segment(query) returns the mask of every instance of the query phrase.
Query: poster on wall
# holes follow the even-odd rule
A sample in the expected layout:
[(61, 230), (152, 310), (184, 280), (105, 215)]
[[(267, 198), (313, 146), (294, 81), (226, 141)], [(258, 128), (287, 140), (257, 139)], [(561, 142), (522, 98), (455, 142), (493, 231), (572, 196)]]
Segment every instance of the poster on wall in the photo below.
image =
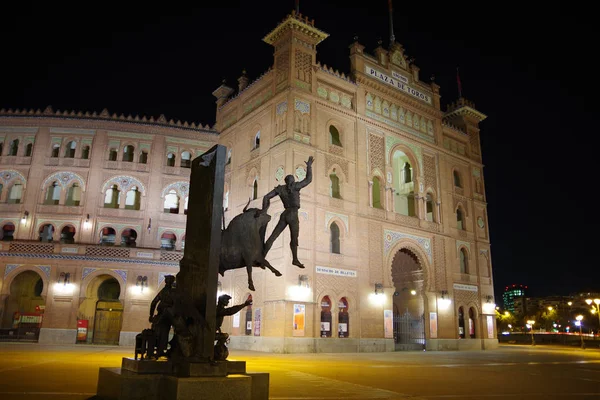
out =
[(294, 304), (293, 327), (293, 336), (305, 336), (305, 305), (301, 304)]
[(88, 321), (89, 320), (79, 320), (78, 318), (77, 323), (77, 337), (76, 341), (83, 342), (87, 341)]
[(391, 310), (384, 310), (384, 337), (387, 338), (393, 338), (393, 311)]
[(233, 315), (233, 328), (239, 328), (240, 324), (240, 314), (239, 312)]
[(493, 339), (494, 337), (494, 323), (493, 316), (489, 315), (487, 317), (487, 325), (488, 337), (489, 339)]
[(438, 337), (438, 333), (437, 314), (436, 312), (430, 312), (430, 339), (434, 339)]
[(261, 324), (261, 310), (262, 309), (259, 308), (255, 309), (254, 324), (254, 336), (260, 336)]

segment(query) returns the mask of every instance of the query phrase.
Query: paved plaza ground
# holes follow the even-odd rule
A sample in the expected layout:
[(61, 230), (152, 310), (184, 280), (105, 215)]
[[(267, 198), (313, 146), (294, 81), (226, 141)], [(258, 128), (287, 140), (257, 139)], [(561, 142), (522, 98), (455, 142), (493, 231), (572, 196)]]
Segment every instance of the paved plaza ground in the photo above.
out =
[[(600, 351), (540, 346), (504, 346), (498, 350), (471, 352), (414, 352), (335, 354), (274, 354), (232, 350), (229, 359), (247, 360), (248, 371), (270, 372), (270, 398), (274, 400), (401, 399), (508, 399), (513, 400), (562, 399), (600, 399)], [(63, 399), (70, 400), (88, 399), (95, 394), (99, 367), (120, 367), (121, 357), (132, 357), (132, 348), (81, 345), (61, 346), (15, 343), (0, 343), (0, 400), (42, 399), (47, 400)]]

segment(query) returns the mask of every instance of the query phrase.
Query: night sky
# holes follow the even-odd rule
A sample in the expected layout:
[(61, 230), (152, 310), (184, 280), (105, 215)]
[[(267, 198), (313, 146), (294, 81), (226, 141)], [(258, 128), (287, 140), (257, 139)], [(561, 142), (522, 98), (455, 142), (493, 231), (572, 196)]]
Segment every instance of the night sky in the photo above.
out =
[[(592, 251), (597, 245), (597, 217), (593, 158), (596, 152), (593, 144), (599, 128), (592, 115), (598, 108), (593, 15), (580, 10), (576, 16), (557, 4), (517, 2), (445, 2), (444, 6), (428, 2), (402, 2), (395, 0), (394, 19), (396, 39), (421, 69), (421, 80), (428, 81), (433, 73), (441, 89), (443, 106), (457, 98), (456, 67), (460, 67), (463, 95), (489, 118), (480, 124), (496, 293), (498, 300), (505, 285), (518, 282), (529, 286), (532, 295), (566, 294), (587, 290), (600, 291), (600, 269)], [(252, 81), (272, 65), (273, 48), (260, 40), (295, 7), (293, 0), (241, 1), (222, 1), (209, 8), (176, 8), (167, 2), (133, 4), (101, 2), (83, 10), (81, 2), (66, 6), (51, 1), (34, 7), (28, 2), (3, 6), (0, 69), (0, 108), (42, 108), (52, 104), (54, 110), (98, 111), (106, 108), (112, 113), (137, 114), (214, 125), (215, 99), (211, 94), (225, 77), (231, 86), (237, 87), (237, 79), (244, 67)], [(344, 72), (349, 72), (348, 48), (355, 34), (371, 53), (380, 37), (386, 47), (389, 39), (387, 1), (301, 0), (300, 11), (315, 20), (315, 26), (331, 35), (318, 46), (317, 60)]]

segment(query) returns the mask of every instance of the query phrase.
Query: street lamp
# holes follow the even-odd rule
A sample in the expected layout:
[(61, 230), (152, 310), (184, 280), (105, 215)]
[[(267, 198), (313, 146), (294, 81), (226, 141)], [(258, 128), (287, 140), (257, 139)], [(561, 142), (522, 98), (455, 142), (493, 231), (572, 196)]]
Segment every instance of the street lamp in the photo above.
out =
[(582, 315), (578, 315), (577, 317), (576, 315), (576, 321), (577, 319), (576, 325), (579, 325), (580, 329), (581, 347), (583, 349), (585, 349), (585, 346), (582, 334), (582, 325), (581, 321), (582, 321), (583, 317)]
[(533, 328), (534, 323), (535, 325), (535, 320), (528, 320), (527, 323), (528, 327), (529, 326), (531, 334), (532, 346), (535, 346), (535, 342)]
[(599, 324), (600, 322), (600, 299), (598, 298), (597, 298), (593, 300), (591, 299), (586, 299), (585, 302), (592, 307), (592, 313), (596, 313), (597, 314), (599, 319)]

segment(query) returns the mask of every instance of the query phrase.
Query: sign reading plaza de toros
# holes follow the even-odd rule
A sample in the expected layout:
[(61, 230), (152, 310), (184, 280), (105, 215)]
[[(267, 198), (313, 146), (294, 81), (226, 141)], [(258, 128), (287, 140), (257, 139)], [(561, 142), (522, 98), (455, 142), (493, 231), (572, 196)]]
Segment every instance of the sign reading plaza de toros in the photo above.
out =
[(431, 105), (432, 104), (432, 100), (430, 95), (422, 92), (411, 87), (407, 84), (408, 80), (407, 78), (397, 73), (393, 73), (394, 77), (391, 77), (383, 73), (372, 67), (365, 65), (365, 72), (366, 74), (392, 86), (414, 97)]

